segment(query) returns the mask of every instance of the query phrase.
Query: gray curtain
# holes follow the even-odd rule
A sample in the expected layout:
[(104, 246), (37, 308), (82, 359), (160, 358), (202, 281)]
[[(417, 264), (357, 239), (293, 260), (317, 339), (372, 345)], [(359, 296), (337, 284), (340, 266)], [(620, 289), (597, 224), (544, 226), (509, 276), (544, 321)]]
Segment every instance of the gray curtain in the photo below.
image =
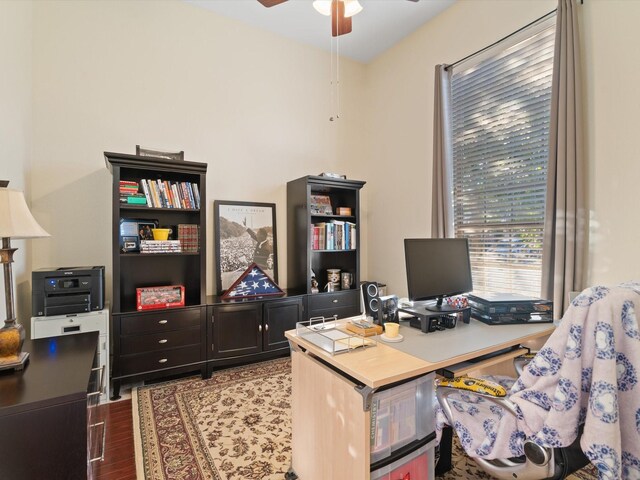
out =
[(559, 0), (558, 4), (552, 89), (551, 119), (549, 143), (549, 153), (542, 277), (542, 297), (554, 301), (555, 317), (560, 318), (568, 306), (568, 292), (582, 290), (584, 279), (584, 261), (587, 242), (586, 167), (583, 144), (583, 128), (582, 89), (577, 12), (578, 6), (576, 0)]
[(450, 112), (451, 94), (450, 84), (451, 76), (445, 65), (436, 65), (435, 72), (434, 116), (433, 155), (432, 202), (432, 211), (431, 234), (432, 238), (443, 238), (454, 237), (453, 227), (451, 166), (452, 158), (452, 145)]

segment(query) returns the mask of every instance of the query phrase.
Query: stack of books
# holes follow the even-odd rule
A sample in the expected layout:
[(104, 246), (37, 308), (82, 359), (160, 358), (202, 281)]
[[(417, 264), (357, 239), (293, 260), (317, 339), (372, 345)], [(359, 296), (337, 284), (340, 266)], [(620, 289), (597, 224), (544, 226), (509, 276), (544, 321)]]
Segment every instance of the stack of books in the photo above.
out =
[(199, 188), (196, 183), (186, 182), (172, 182), (165, 180), (158, 179), (154, 180), (148, 179), (141, 179), (140, 182), (146, 200), (146, 204), (150, 207), (161, 208), (200, 209), (200, 199)]
[(144, 194), (139, 192), (139, 186), (138, 182), (124, 180), (120, 180), (119, 184), (120, 202), (130, 204), (146, 204), (146, 198)]
[(178, 224), (178, 238), (183, 252), (188, 253), (199, 253), (199, 225), (195, 224)]
[(352, 250), (356, 249), (356, 224), (344, 221), (332, 220), (329, 222), (322, 222), (311, 225), (311, 248), (314, 250)]
[(181, 245), (179, 240), (140, 240), (140, 252), (143, 253), (157, 254), (158, 253), (182, 253)]

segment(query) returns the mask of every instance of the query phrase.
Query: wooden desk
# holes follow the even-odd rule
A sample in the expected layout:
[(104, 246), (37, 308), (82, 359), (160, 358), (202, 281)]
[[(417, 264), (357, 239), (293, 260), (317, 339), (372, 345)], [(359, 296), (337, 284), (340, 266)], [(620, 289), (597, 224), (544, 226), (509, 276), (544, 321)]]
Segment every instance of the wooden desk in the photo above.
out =
[(370, 480), (370, 413), (368, 409), (372, 394), (380, 388), (399, 382), (419, 377), (456, 364), (551, 334), (554, 328), (552, 324), (537, 324), (489, 326), (472, 319), (470, 324), (460, 324), (455, 329), (425, 334), (403, 322), (400, 329), (405, 341), (397, 343), (385, 343), (379, 339), (376, 346), (347, 353), (332, 355), (296, 334), (296, 330), (286, 331), (292, 350), (292, 469), (301, 480), (340, 480), (346, 478)]
[(36, 479), (61, 480), (86, 478), (92, 465), (88, 463), (88, 456), (99, 450), (104, 430), (92, 428), (93, 413), (99, 397), (95, 394), (89, 398), (89, 393), (97, 388), (96, 355), (98, 344), (98, 331), (79, 334), (25, 341), (23, 350), (30, 353), (29, 361), (24, 370), (17, 372), (0, 372), (0, 477), (4, 479)]

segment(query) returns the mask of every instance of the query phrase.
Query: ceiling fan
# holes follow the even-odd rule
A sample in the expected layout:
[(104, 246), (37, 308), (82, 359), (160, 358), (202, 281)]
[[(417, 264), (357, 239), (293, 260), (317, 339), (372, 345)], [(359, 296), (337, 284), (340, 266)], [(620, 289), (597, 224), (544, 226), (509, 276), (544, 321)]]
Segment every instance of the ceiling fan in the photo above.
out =
[[(327, 16), (331, 15), (332, 35), (334, 37), (350, 33), (352, 30), (352, 17), (363, 9), (358, 0), (313, 0), (313, 7), (320, 13)], [(257, 0), (264, 6), (268, 8), (278, 5), (288, 0)], [(420, 0), (408, 0), (415, 2)]]

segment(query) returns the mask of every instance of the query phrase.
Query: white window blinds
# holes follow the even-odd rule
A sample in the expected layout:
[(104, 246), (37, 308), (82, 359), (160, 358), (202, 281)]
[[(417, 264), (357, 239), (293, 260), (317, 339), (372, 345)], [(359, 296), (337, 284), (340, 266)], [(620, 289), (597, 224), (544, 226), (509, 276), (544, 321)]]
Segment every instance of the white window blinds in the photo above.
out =
[(484, 292), (511, 292), (540, 297), (543, 235), (552, 73), (555, 28), (548, 23), (526, 32), (526, 37), (514, 45), (496, 45), (483, 59), (472, 66), (467, 65), (454, 69), (452, 80), (453, 193), (455, 236), (469, 238), (474, 290)]

